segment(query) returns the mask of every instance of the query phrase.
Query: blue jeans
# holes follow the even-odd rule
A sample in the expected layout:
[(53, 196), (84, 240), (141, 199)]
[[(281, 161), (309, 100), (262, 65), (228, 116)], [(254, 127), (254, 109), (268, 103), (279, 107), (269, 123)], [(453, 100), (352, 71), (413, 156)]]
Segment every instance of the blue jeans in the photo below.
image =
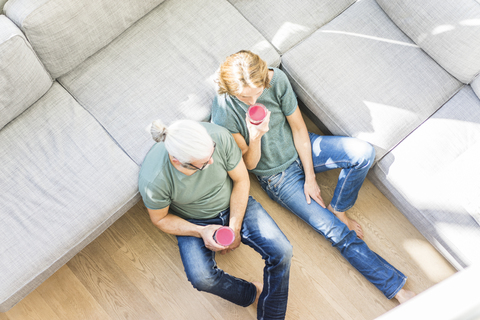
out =
[[(404, 285), (406, 278), (403, 274), (370, 249), (365, 242), (357, 237), (355, 232), (351, 230), (329, 210), (322, 207), (313, 200), (307, 205), (304, 192), (305, 175), (300, 161), (298, 158), (283, 172), (269, 176), (257, 176), (262, 188), (266, 191), (270, 198), (289, 210), (306, 222), (333, 244), (349, 262), (353, 266), (382, 292), (389, 299), (393, 298)], [(368, 143), (354, 138), (333, 136), (320, 136), (310, 133), (314, 169), (316, 173), (337, 168), (342, 168), (331, 204), (333, 208), (339, 211), (345, 211), (355, 203), (359, 190), (374, 159), (374, 149)]]
[[(248, 203), (241, 230), (241, 242), (251, 247), (260, 254), (265, 261), (263, 290), (259, 298), (257, 309), (257, 319), (284, 319), (287, 306), (290, 267), (292, 255), (292, 247), (288, 240), (273, 220), (258, 202), (249, 196)], [(184, 267), (188, 279), (197, 290), (212, 293), (238, 305), (246, 307), (254, 302), (256, 297), (256, 286), (250, 282), (237, 278), (226, 273), (217, 267), (215, 259), (215, 253), (205, 247), (203, 239), (189, 236), (177, 236), (179, 249)], [(187, 220), (198, 225), (207, 225), (211, 224), (228, 225), (229, 219), (229, 208), (219, 214), (217, 218), (201, 220), (195, 219)]]

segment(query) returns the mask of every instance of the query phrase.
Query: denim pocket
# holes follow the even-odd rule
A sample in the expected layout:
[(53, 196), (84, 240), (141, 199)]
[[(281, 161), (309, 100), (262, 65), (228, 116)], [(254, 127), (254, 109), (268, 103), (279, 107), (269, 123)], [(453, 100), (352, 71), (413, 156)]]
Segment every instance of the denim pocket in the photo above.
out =
[(282, 172), (272, 176), (269, 180), (269, 185), (273, 187), (274, 188), (278, 188), (276, 187), (280, 186), (283, 181), (285, 177), (285, 171)]
[(285, 172), (281, 172), (270, 176), (265, 180), (264, 181), (266, 184), (265, 188), (266, 188), (267, 193), (271, 193), (273, 195), (278, 196), (278, 191), (277, 193), (278, 187), (282, 184), (283, 180), (284, 182)]

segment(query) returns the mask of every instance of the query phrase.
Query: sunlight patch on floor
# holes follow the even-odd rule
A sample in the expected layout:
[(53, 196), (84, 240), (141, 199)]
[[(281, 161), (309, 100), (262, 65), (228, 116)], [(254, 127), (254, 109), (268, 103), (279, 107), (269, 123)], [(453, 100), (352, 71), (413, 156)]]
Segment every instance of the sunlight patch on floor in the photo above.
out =
[(439, 282), (443, 280), (451, 274), (451, 269), (446, 267), (445, 263), (439, 263), (439, 261), (444, 259), (438, 252), (431, 249), (430, 243), (424, 240), (412, 239), (405, 239), (403, 242), (403, 246), (408, 254), (409, 254), (418, 267), (423, 270), (425, 274), (428, 278), (434, 282)]

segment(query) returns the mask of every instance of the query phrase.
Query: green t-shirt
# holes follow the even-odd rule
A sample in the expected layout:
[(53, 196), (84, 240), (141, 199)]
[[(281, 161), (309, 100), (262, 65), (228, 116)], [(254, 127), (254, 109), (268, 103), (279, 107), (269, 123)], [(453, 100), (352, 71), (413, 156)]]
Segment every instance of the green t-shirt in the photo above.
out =
[[(256, 101), (262, 104), (271, 112), (268, 132), (261, 137), (261, 157), (255, 169), (251, 170), (255, 175), (272, 175), (284, 171), (298, 156), (294, 143), (292, 133), (286, 117), (294, 113), (297, 107), (297, 101), (292, 88), (285, 73), (279, 69), (273, 67), (274, 73), (270, 83), (271, 87), (264, 90), (262, 94)], [(246, 113), (249, 106), (235, 97), (227, 94), (218, 95), (214, 100), (212, 112), (212, 122), (226, 128), (232, 133), (240, 133), (244, 138), (247, 144), (249, 144), (249, 135), (245, 119)]]
[(241, 151), (230, 133), (222, 127), (209, 123), (200, 123), (206, 128), (216, 145), (213, 157), (214, 163), (202, 171), (197, 171), (190, 176), (183, 174), (173, 166), (163, 143), (156, 143), (147, 154), (139, 173), (139, 189), (146, 207), (153, 210), (162, 209), (170, 205), (171, 212), (185, 219), (207, 219), (215, 217), (222, 211), (228, 208), (230, 204), (230, 199), (233, 183), (227, 172), (232, 170), (238, 165), (242, 156)]

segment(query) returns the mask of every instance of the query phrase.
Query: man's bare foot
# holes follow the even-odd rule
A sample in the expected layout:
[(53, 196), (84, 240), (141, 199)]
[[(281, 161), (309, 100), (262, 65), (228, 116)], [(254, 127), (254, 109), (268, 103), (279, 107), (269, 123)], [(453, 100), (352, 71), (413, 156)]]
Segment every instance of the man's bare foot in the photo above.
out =
[(259, 296), (260, 296), (262, 291), (263, 291), (263, 283), (257, 282), (252, 282), (256, 287), (256, 297), (254, 303), (256, 305), (258, 304)]
[(354, 220), (348, 217), (347, 216), (345, 212), (341, 212), (337, 211), (332, 208), (331, 204), (328, 205), (328, 210), (329, 210), (337, 216), (340, 220), (346, 224), (349, 229), (355, 231), (358, 237), (363, 240), (364, 236), (362, 226)]
[(417, 295), (413, 292), (402, 288), (395, 296), (395, 297), (399, 302), (401, 304), (416, 296)]

